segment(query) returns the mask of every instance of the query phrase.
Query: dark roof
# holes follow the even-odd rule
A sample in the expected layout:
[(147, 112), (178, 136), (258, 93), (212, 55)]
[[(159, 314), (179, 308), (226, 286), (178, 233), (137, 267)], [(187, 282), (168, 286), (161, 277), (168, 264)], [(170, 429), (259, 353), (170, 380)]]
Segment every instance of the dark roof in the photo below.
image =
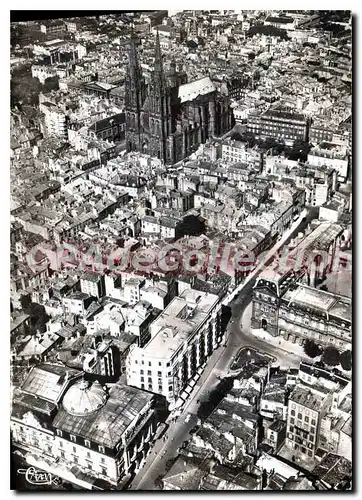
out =
[(291, 23), (293, 22), (293, 18), (289, 17), (285, 17), (269, 16), (270, 17), (266, 18), (265, 22), (272, 22), (276, 23), (285, 24)]
[(56, 404), (51, 402), (29, 394), (23, 393), (19, 393), (14, 396), (13, 401), (13, 411), (16, 405), (18, 405), (33, 411), (35, 411), (49, 415), (50, 415), (52, 411), (56, 409)]
[(60, 365), (43, 364), (36, 366), (32, 369), (22, 385), (21, 389), (25, 392), (32, 394), (33, 396), (49, 400), (54, 403), (58, 401), (67, 385), (69, 380), (80, 375), (80, 372)]
[(328, 453), (318, 465), (313, 469), (312, 473), (331, 486), (335, 486), (345, 479), (346, 477), (351, 478), (352, 474), (352, 465), (351, 461), (343, 457), (330, 453)]
[(125, 123), (125, 113), (119, 113), (121, 114), (114, 115), (98, 121), (92, 125), (91, 125), (89, 129), (94, 131), (97, 130), (99, 131), (104, 129), (107, 128), (113, 124), (113, 126), (121, 123)]
[(112, 449), (121, 441), (122, 436), (131, 423), (136, 421), (142, 411), (149, 402), (153, 399), (154, 395), (137, 388), (117, 383), (111, 387), (107, 401), (100, 409), (88, 415), (77, 416), (69, 413), (61, 406), (53, 422), (54, 427), (97, 443), (106, 447)]

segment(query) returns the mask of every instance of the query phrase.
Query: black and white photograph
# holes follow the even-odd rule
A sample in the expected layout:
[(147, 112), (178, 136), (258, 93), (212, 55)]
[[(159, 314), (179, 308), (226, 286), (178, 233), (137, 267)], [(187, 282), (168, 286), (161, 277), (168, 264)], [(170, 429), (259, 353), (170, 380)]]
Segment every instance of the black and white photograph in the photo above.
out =
[(352, 385), (352, 33), (356, 28), (352, 10), (236, 10), (230, 10), (141, 10), (77, 11), (13, 10), (9, 12), (10, 58), (9, 114), (10, 134), (10, 194), (4, 183), (4, 197), (10, 198), (10, 352), (3, 346), (10, 369), (10, 451), (10, 489), (22, 492), (250, 492), (351, 492), (356, 488), (353, 474)]

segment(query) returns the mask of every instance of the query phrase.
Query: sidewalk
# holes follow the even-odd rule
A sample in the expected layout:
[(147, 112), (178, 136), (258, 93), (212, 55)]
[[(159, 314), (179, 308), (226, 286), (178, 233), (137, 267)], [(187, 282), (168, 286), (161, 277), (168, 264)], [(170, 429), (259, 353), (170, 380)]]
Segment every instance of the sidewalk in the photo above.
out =
[[(262, 329), (250, 329), (250, 333), (254, 336), (286, 352), (294, 354), (303, 359), (310, 362), (312, 359), (306, 355), (302, 346), (298, 344), (295, 344), (284, 339), (280, 337), (274, 337)], [(312, 360), (314, 361), (319, 360), (319, 357)]]

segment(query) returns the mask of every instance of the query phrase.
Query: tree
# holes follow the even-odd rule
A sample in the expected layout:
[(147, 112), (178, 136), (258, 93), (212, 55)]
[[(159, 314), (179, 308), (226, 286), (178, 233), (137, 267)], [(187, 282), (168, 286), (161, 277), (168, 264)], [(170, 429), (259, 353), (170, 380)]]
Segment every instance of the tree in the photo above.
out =
[(163, 488), (163, 475), (158, 475), (154, 482), (154, 483), (156, 487), (156, 488), (162, 490)]
[(177, 226), (177, 238), (180, 238), (186, 235), (189, 236), (198, 236), (205, 233), (206, 229), (205, 222), (199, 218), (193, 215), (189, 215), (184, 218)]
[(26, 294), (28, 295), (22, 295), (20, 296), (20, 300), (21, 306), (24, 311), (26, 311), (29, 309), (31, 302), (31, 300), (30, 295)]
[(350, 350), (348, 350), (341, 353), (340, 358), (340, 363), (343, 369), (349, 371), (351, 370), (352, 366), (352, 354)]
[(51, 77), (46, 79), (44, 82), (44, 93), (51, 92), (49, 91), (55, 90), (55, 91), (59, 89), (59, 77), (57, 76), (53, 77)]
[(318, 356), (323, 352), (321, 348), (312, 340), (307, 339), (304, 345), (304, 351), (308, 357), (309, 356), (310, 358), (314, 358)]
[(336, 348), (332, 347), (327, 347), (324, 352), (322, 356), (322, 359), (324, 363), (331, 366), (335, 366), (339, 364), (340, 362), (340, 354), (338, 350)]
[(286, 148), (285, 153), (288, 159), (296, 161), (296, 160), (305, 161), (307, 160), (307, 158), (309, 151), (310, 147), (308, 142), (298, 139), (296, 140), (295, 140), (292, 147), (288, 148)]

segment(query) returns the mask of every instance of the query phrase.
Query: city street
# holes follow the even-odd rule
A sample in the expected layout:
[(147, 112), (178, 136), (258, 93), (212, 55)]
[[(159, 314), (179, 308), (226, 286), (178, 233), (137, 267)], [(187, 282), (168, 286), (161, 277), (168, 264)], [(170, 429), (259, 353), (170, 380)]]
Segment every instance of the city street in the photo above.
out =
[[(165, 435), (158, 440), (147, 458), (143, 467), (132, 482), (129, 488), (135, 490), (156, 490), (155, 480), (160, 476), (165, 474), (167, 461), (177, 456), (177, 449), (183, 442), (189, 438), (189, 431), (197, 424), (197, 411), (201, 403), (208, 399), (208, 395), (219, 383), (218, 377), (225, 378), (229, 373), (229, 368), (233, 358), (242, 346), (248, 346), (277, 358), (281, 367), (298, 367), (300, 360), (298, 356), (282, 350), (282, 349), (264, 342), (250, 333), (249, 318), (243, 316), (252, 298), (252, 291), (256, 278), (262, 270), (260, 268), (231, 303), (232, 317), (228, 326), (228, 339), (226, 348), (222, 344), (211, 356), (205, 369), (193, 390), (183, 409), (182, 414), (175, 422), (171, 424)], [(300, 232), (304, 231), (312, 217), (309, 213), (300, 223), (285, 235), (282, 241), (286, 244)], [(275, 246), (275, 255), (280, 246), (280, 240)], [(268, 265), (273, 261), (271, 256), (264, 265)], [(191, 415), (190, 420), (186, 422), (187, 414)], [(273, 250), (268, 252), (273, 256)]]

